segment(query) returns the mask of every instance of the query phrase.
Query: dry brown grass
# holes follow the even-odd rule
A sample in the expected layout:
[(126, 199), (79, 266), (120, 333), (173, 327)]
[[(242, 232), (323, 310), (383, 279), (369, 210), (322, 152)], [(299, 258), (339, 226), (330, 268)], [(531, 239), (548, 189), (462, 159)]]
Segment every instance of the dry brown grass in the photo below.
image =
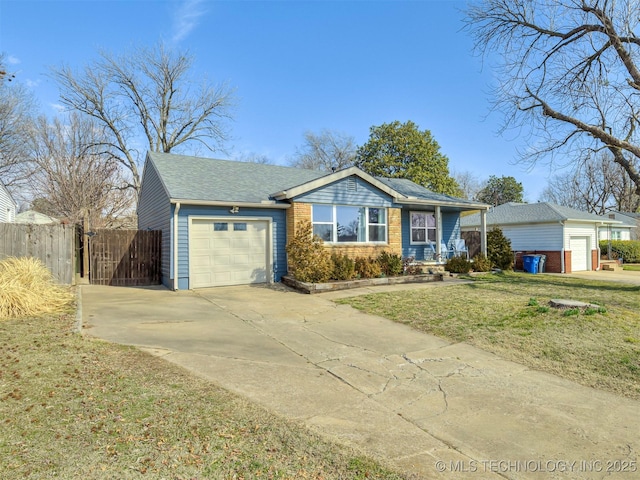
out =
[(57, 478), (92, 480), (163, 479), (182, 480), (273, 479), (354, 480), (358, 479), (401, 480), (415, 477), (392, 472), (348, 446), (334, 444), (294, 422), (285, 420), (170, 363), (133, 348), (110, 344), (73, 333), (74, 318), (72, 314), (0, 321), (0, 480)]
[(63, 312), (70, 307), (75, 298), (69, 288), (56, 285), (49, 270), (40, 260), (29, 257), (18, 258), (10, 257), (0, 261), (0, 319), (29, 317), (54, 314)]

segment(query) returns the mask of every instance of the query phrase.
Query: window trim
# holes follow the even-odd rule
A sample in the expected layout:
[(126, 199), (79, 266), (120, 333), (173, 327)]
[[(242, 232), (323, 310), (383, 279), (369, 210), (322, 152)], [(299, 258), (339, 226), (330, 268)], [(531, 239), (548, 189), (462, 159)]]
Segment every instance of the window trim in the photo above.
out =
[[(437, 239), (437, 219), (434, 211), (424, 210), (415, 210), (409, 212), (409, 235), (410, 245), (422, 245), (435, 244), (435, 241), (431, 241), (428, 234), (429, 230), (434, 230)], [(432, 229), (425, 224), (425, 227), (413, 227), (412, 215), (417, 214), (432, 215), (434, 218), (434, 226)], [(425, 229), (425, 241), (413, 241), (413, 229)]]
[[(331, 245), (338, 245), (342, 246), (349, 245), (387, 245), (389, 236), (389, 224), (388, 207), (354, 205), (334, 204), (311, 204), (311, 215), (312, 233), (314, 225), (332, 225), (332, 241), (324, 240), (324, 243)], [(341, 242), (337, 241), (338, 236), (337, 227), (337, 209), (341, 207), (364, 209), (365, 221), (365, 241), (345, 242)], [(322, 221), (314, 222), (313, 216), (315, 206), (332, 207), (332, 221), (328, 222)], [(369, 229), (371, 225), (377, 227), (384, 226), (385, 230), (384, 241), (369, 241)], [(369, 209), (373, 209), (384, 210), (384, 223), (369, 223)]]

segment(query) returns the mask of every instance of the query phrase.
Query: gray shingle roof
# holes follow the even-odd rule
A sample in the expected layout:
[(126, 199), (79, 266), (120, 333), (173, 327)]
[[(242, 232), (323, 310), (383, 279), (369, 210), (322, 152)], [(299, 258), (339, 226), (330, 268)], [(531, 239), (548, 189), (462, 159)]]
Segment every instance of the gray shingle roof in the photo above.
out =
[[(271, 195), (300, 186), (331, 174), (324, 172), (297, 168), (232, 161), (154, 152), (149, 152), (148, 157), (158, 172), (169, 197), (173, 199), (210, 202), (260, 203), (274, 200)], [(481, 204), (433, 192), (409, 180), (377, 177), (376, 179), (397, 193), (423, 201), (473, 207)]]
[(636, 213), (625, 212), (615, 211), (611, 211), (609, 215), (613, 214), (615, 219), (621, 221), (624, 225), (628, 225), (634, 227), (635, 227), (640, 219), (640, 214)]
[(436, 193), (425, 188), (407, 179), (375, 177), (380, 181), (401, 194), (423, 200), (439, 202), (450, 202), (458, 204), (467, 204), (471, 206), (479, 205), (480, 203), (467, 200), (443, 194)]
[(217, 201), (245, 203), (258, 203), (270, 200), (270, 194), (314, 180), (325, 175), (325, 172), (288, 167), (241, 162), (153, 152), (149, 152), (149, 158), (159, 173), (170, 198), (203, 201)]
[[(506, 225), (525, 224), (546, 223), (566, 221), (570, 221), (617, 224), (621, 222), (602, 216), (596, 215), (571, 208), (545, 202), (527, 204), (517, 203), (509, 203), (497, 206), (489, 210), (487, 214), (487, 225)], [(461, 227), (475, 227), (480, 226), (480, 213), (461, 217)]]

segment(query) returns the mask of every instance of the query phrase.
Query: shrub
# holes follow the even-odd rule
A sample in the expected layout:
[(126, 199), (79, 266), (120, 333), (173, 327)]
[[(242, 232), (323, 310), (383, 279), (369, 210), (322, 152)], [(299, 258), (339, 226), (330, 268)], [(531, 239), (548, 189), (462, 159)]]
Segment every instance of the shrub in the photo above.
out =
[(452, 273), (460, 273), (465, 274), (470, 272), (472, 265), (470, 261), (464, 256), (460, 255), (448, 259), (444, 269)]
[(417, 275), (422, 273), (422, 270), (420, 266), (414, 264), (416, 257), (410, 256), (403, 259), (403, 271), (405, 275)]
[(382, 273), (386, 276), (397, 276), (402, 275), (403, 271), (403, 264), (402, 257), (398, 255), (384, 251), (378, 256), (377, 261), (379, 263)]
[(360, 278), (366, 279), (369, 278), (376, 278), (381, 276), (382, 272), (379, 263), (375, 259), (368, 257), (357, 257), (355, 260), (355, 269)]
[(487, 233), (487, 256), (492, 265), (502, 270), (511, 270), (513, 267), (513, 255), (510, 240), (505, 237), (501, 229), (497, 227), (495, 227)]
[(484, 254), (480, 253), (473, 257), (473, 262), (472, 267), (475, 272), (486, 272), (491, 271), (492, 265), (488, 258)]
[[(625, 263), (640, 263), (640, 241), (626, 240), (627, 241), (619, 240), (611, 240), (611, 246), (613, 258), (622, 258)], [(602, 254), (607, 254), (608, 252), (609, 240), (603, 240), (598, 243)]]
[(324, 247), (322, 239), (316, 235), (312, 235), (312, 227), (309, 221), (300, 223), (300, 228), (290, 241), (286, 248), (288, 256), (288, 264), (289, 270), (297, 280), (304, 282), (318, 283), (328, 281), (331, 277), (334, 270), (334, 266), (330, 254)]
[(355, 262), (350, 258), (346, 255), (340, 255), (335, 253), (331, 257), (334, 265), (332, 278), (336, 280), (349, 280), (355, 278)]

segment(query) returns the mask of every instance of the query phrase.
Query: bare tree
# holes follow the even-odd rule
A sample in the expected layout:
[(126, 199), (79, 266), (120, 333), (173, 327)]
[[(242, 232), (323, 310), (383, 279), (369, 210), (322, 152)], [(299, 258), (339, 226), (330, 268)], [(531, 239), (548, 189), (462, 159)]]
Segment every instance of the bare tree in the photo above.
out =
[(152, 48), (138, 48), (124, 55), (116, 56), (107, 52), (101, 52), (98, 60), (92, 62), (81, 72), (75, 72), (67, 65), (53, 70), (53, 77), (61, 88), (61, 101), (65, 106), (93, 117), (104, 131), (105, 141), (102, 148), (112, 154), (131, 174), (132, 187), (138, 192), (140, 187), (140, 176), (139, 169), (147, 150), (168, 153), (175, 149), (184, 149), (188, 144), (198, 143), (211, 150), (219, 149), (227, 138), (225, 122), (229, 117), (232, 104), (232, 93), (226, 85), (213, 86), (205, 81), (198, 83), (189, 74), (193, 63), (193, 57), (186, 53), (172, 51), (161, 44)]
[(568, 158), (584, 158), (585, 152), (608, 151), (624, 170), (634, 186), (635, 194), (640, 194), (640, 140), (638, 131), (640, 107), (640, 38), (636, 35), (640, 21), (640, 2), (633, 0), (477, 0), (468, 8), (466, 22), (475, 39), (476, 49), (482, 53), (499, 52), (499, 77), (501, 81), (496, 93), (496, 108), (505, 112), (505, 128), (512, 127), (530, 131), (532, 141), (529, 149), (523, 156), (523, 160), (535, 162), (549, 157), (552, 161), (564, 154)]
[(634, 194), (634, 189), (630, 187), (630, 182), (626, 173), (621, 166), (615, 163), (610, 155), (603, 153), (596, 157), (588, 159), (580, 163), (571, 173), (553, 176), (541, 196), (541, 200), (548, 201), (599, 215), (603, 215), (612, 210), (635, 212), (640, 204), (640, 197)]
[(460, 197), (469, 200), (474, 200), (481, 189), (483, 185), (478, 179), (477, 175), (469, 171), (454, 171), (452, 175), (460, 189)]
[(236, 160), (241, 162), (271, 165), (275, 162), (266, 155), (253, 152), (248, 153), (244, 153), (236, 155)]
[[(11, 187), (23, 183), (29, 172), (24, 166), (28, 156), (26, 148), (29, 130), (35, 108), (35, 103), (29, 92), (20, 84), (14, 81), (9, 83), (0, 77), (0, 177), (5, 185)], [(0, 55), (0, 71), (6, 70), (2, 67), (3, 59)]]
[(58, 118), (50, 122), (44, 116), (38, 119), (31, 133), (31, 164), (33, 172), (28, 181), (35, 200), (33, 204), (46, 205), (48, 214), (67, 218), (73, 223), (79, 223), (88, 213), (91, 225), (95, 227), (107, 227), (122, 216), (131, 214), (134, 201), (133, 191), (127, 187), (127, 179), (123, 172), (123, 167), (117, 159), (96, 146), (104, 143), (99, 136), (100, 131), (97, 127), (95, 121), (78, 113), (72, 113), (66, 122)]
[(318, 134), (308, 131), (304, 135), (304, 142), (302, 146), (296, 148), (296, 152), (290, 164), (296, 167), (329, 172), (336, 170), (340, 170), (352, 166), (354, 161), (357, 149), (354, 138), (345, 134), (325, 129)]

